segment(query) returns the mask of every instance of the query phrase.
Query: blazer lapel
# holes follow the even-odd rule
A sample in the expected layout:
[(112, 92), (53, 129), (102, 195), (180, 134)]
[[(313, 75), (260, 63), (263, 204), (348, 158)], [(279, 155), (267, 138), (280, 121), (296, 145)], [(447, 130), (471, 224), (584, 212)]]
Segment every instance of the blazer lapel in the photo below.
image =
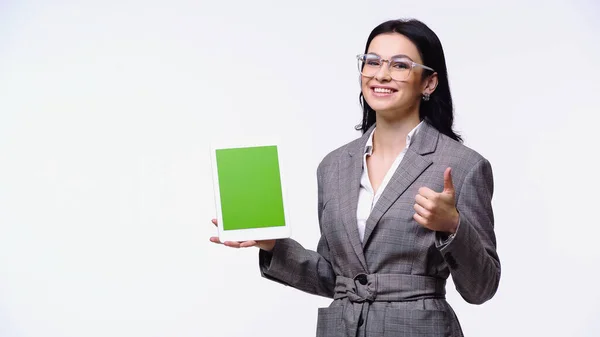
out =
[(359, 237), (357, 218), (357, 214), (358, 200), (362, 171), (364, 148), (369, 135), (373, 128), (372, 126), (364, 135), (355, 142), (350, 144), (347, 149), (347, 153), (343, 153), (340, 158), (339, 169), (340, 167), (339, 178), (340, 204), (340, 213), (350, 242), (364, 270), (368, 272), (366, 261), (364, 256), (362, 244)]
[(431, 159), (421, 156), (435, 151), (439, 135), (438, 131), (426, 122), (424, 122), (415, 136), (405, 155), (373, 209), (366, 223), (365, 233), (362, 246), (366, 246), (370, 236), (381, 218), (392, 205), (421, 174), (424, 170), (432, 164)]

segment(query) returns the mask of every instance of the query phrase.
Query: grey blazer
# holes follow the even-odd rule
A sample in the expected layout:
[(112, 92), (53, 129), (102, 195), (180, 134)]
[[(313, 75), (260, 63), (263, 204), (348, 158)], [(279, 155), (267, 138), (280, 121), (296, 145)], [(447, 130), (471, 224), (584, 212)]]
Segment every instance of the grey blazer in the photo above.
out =
[[(498, 287), (501, 270), (497, 252), (492, 205), (493, 177), (490, 163), (478, 153), (442, 134), (429, 124), (423, 123), (401, 163), (368, 218), (363, 243), (359, 238), (356, 215), (364, 149), (369, 133), (329, 153), (317, 167), (318, 213), (321, 236), (316, 251), (306, 249), (293, 239), (279, 239), (271, 253), (259, 250), (259, 267), (263, 277), (298, 289), (308, 293), (333, 298), (329, 307), (318, 309), (316, 336), (332, 337), (353, 336), (430, 336), (463, 336), (459, 321), (445, 298), (446, 279), (451, 274), (457, 290), (467, 303), (480, 304), (492, 298)], [(413, 219), (415, 198), (419, 188), (425, 186), (439, 192), (443, 190), (443, 174), (446, 167), (451, 167), (460, 220), (456, 235), (448, 239), (420, 225)]]

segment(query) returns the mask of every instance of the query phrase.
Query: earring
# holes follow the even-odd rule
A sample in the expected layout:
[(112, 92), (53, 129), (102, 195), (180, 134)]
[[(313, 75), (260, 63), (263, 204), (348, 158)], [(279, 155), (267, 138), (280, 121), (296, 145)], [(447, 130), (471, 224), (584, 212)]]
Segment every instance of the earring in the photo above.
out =
[(423, 94), (423, 100), (425, 101), (429, 101), (430, 97), (430, 95), (428, 94)]

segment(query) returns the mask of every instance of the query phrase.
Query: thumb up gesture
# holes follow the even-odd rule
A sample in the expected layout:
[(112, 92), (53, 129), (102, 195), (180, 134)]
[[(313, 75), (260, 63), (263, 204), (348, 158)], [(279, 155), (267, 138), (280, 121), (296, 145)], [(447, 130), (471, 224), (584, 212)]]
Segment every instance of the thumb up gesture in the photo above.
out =
[(438, 193), (426, 187), (421, 187), (416, 195), (414, 208), (416, 212), (413, 217), (419, 224), (431, 230), (436, 231), (450, 233), (455, 233), (459, 220), (459, 214), (456, 208), (455, 191), (452, 180), (450, 166), (444, 171), (444, 188), (442, 192)]

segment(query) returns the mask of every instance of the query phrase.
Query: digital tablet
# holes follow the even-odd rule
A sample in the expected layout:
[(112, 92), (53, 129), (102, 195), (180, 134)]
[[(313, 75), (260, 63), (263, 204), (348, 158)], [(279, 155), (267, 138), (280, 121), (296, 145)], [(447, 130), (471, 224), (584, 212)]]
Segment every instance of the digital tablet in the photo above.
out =
[(211, 158), (219, 238), (221, 242), (230, 241), (241, 241), (286, 238), (290, 236), (291, 230), (286, 209), (284, 179), (281, 161), (280, 145), (276, 143), (252, 143), (254, 144), (234, 145), (211, 144)]

